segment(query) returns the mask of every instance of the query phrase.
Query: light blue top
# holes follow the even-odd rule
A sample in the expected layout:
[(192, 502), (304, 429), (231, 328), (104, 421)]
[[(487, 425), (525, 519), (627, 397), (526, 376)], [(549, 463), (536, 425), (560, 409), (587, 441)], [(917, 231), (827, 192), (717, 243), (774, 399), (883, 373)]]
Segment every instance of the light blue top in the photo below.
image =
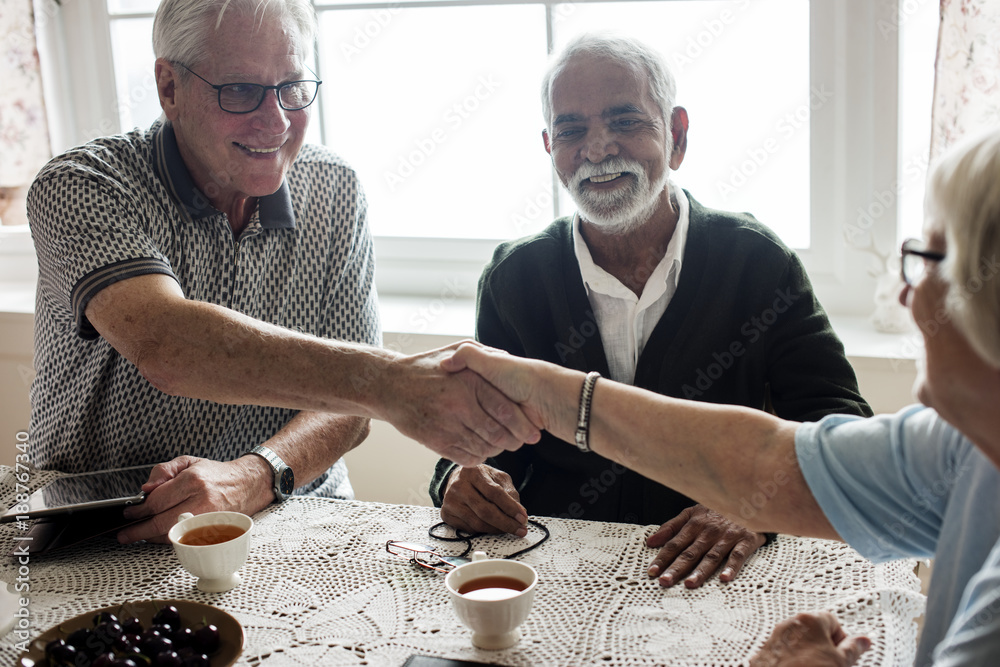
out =
[(918, 666), (1000, 665), (1000, 471), (968, 440), (930, 408), (912, 406), (894, 414), (869, 418), (834, 416), (798, 427), (795, 447), (803, 475), (817, 501), (839, 535), (861, 554), (876, 562), (906, 557), (935, 558), (924, 625), (916, 662)]

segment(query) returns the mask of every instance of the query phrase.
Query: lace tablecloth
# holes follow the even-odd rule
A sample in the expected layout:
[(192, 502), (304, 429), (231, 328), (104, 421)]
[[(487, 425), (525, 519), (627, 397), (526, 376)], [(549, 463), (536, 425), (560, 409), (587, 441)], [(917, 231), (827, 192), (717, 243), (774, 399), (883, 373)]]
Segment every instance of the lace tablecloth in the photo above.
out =
[[(921, 613), (924, 601), (910, 560), (875, 566), (841, 543), (783, 536), (751, 557), (736, 581), (723, 585), (714, 577), (700, 589), (663, 589), (644, 573), (655, 552), (642, 544), (654, 527), (540, 518), (552, 533), (549, 542), (519, 558), (537, 568), (540, 584), (519, 645), (503, 651), (482, 651), (471, 646), (470, 632), (456, 621), (440, 573), (420, 569), (384, 551), (387, 539), (409, 540), (438, 545), (443, 553), (456, 553), (454, 546), (427, 538), (427, 529), (439, 520), (437, 510), (424, 507), (298, 498), (258, 513), (249, 560), (241, 571), (243, 585), (225, 594), (199, 592), (194, 579), (182, 569), (169, 546), (146, 544), (123, 546), (101, 537), (72, 549), (36, 558), (23, 566), (2, 558), (0, 578), (9, 584), (19, 576), (28, 576), (30, 623), (36, 634), (86, 611), (132, 600), (178, 598), (212, 604), (234, 615), (244, 626), (247, 638), (240, 665), (284, 666), (343, 665), (399, 666), (412, 654), (427, 654), (514, 666), (563, 665), (746, 665), (779, 621), (802, 611), (829, 610), (837, 615), (849, 633), (864, 633), (874, 641), (859, 665), (912, 665), (916, 641), (915, 617)], [(535, 531), (526, 538), (477, 537), (475, 547), (497, 557), (520, 550), (539, 536)], [(17, 654), (12, 634), (0, 639), (0, 664), (14, 664)], [(0, 526), (0, 549), (8, 553), (18, 530), (15, 524)], [(12, 502), (11, 470), (0, 468), (0, 497)]]

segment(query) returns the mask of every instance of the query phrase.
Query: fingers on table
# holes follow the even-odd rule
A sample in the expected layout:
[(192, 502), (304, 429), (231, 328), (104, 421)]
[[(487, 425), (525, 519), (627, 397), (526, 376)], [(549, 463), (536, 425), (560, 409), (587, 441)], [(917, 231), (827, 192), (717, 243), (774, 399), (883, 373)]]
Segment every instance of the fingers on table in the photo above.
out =
[(523, 536), (526, 532), (527, 514), (518, 501), (518, 495), (508, 475), (502, 471), (483, 465), (477, 467), (460, 469), (453, 473), (454, 479), (449, 483), (442, 505), (442, 518), (452, 526), (476, 532), (504, 532)]

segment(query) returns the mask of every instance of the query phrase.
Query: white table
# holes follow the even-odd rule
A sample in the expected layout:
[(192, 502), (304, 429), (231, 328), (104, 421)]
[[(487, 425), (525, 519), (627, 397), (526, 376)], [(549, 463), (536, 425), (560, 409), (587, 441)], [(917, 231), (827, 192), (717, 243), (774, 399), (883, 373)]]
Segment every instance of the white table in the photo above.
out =
[[(437, 511), (427, 507), (295, 498), (257, 514), (249, 561), (241, 571), (243, 585), (227, 593), (209, 594), (195, 589), (195, 580), (181, 568), (169, 546), (146, 544), (123, 546), (103, 537), (72, 549), (36, 558), (28, 562), (30, 623), (37, 633), (79, 613), (132, 600), (178, 598), (212, 604), (234, 615), (244, 626), (248, 640), (239, 665), (401, 665), (410, 654), (420, 653), (512, 665), (745, 665), (780, 620), (802, 611), (827, 610), (836, 613), (849, 632), (865, 633), (875, 642), (859, 665), (912, 665), (916, 641), (915, 618), (924, 606), (911, 561), (875, 566), (841, 543), (783, 536), (751, 557), (736, 581), (724, 585), (714, 577), (700, 589), (662, 588), (644, 572), (655, 551), (642, 544), (654, 527), (545, 518), (538, 518), (552, 531), (550, 541), (520, 558), (537, 569), (540, 579), (534, 606), (517, 646), (498, 652), (472, 648), (469, 631), (456, 621), (440, 574), (418, 568), (385, 552), (385, 541), (397, 539), (436, 544), (425, 532), (439, 520)], [(538, 536), (532, 532), (528, 538), (477, 537), (475, 545), (494, 557), (516, 552)], [(17, 654), (10, 633), (0, 641), (0, 664), (13, 664)], [(0, 526), (0, 549), (7, 553), (18, 530), (15, 524)], [(8, 501), (13, 486), (9, 469), (0, 469), (0, 496)], [(13, 583), (20, 566), (5, 559), (0, 566), (0, 579)], [(437, 543), (443, 553), (457, 553), (454, 545)]]

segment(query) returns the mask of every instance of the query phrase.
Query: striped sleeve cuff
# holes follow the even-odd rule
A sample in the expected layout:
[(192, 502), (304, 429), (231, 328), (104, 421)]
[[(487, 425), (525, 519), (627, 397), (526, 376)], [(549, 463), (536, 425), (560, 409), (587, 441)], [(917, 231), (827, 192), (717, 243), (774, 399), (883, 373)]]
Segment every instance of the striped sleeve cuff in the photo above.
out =
[(99, 292), (114, 283), (141, 275), (154, 274), (162, 274), (177, 279), (170, 266), (160, 258), (135, 258), (121, 261), (99, 268), (89, 273), (79, 280), (73, 289), (71, 296), (72, 307), (76, 324), (76, 333), (87, 341), (98, 338), (99, 334), (86, 317), (85, 310), (91, 299)]

